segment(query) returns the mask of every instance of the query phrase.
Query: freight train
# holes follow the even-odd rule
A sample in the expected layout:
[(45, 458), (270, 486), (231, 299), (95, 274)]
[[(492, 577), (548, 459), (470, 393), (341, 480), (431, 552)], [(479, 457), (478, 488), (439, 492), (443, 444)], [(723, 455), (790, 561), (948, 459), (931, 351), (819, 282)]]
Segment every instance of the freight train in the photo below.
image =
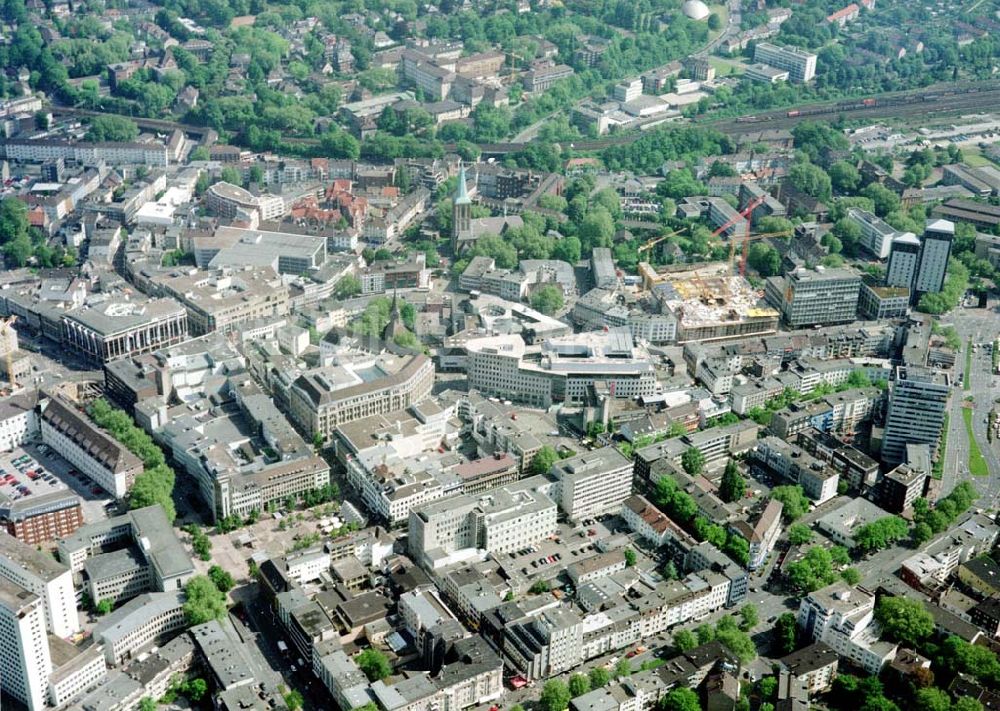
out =
[[(908, 105), (937, 101), (944, 97), (956, 95), (975, 93), (982, 91), (982, 86), (960, 87), (937, 92), (922, 94), (912, 94), (881, 98), (870, 97), (857, 100), (843, 101), (831, 106), (819, 106), (788, 110), (784, 115), (788, 118), (795, 118), (804, 116), (834, 114), (842, 112), (850, 112), (887, 106)], [(743, 116), (736, 119), (736, 123), (756, 123), (774, 120), (777, 116), (772, 114), (763, 116)], [(995, 89), (995, 86), (987, 89)]]

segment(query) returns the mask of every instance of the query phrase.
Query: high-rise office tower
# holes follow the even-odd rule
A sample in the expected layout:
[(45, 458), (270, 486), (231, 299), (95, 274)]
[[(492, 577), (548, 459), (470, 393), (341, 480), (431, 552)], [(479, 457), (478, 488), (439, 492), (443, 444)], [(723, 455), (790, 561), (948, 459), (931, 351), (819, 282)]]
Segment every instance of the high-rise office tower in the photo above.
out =
[(947, 220), (937, 219), (927, 223), (922, 242), (919, 267), (914, 283), (913, 290), (916, 294), (940, 292), (943, 288), (955, 230), (954, 223)]
[(890, 394), (881, 453), (883, 462), (898, 463), (905, 461), (907, 444), (928, 444), (933, 455), (936, 450), (943, 426), (950, 389), (946, 377), (925, 368), (898, 366)]
[(920, 240), (911, 232), (906, 232), (892, 240), (886, 273), (886, 286), (913, 289), (914, 280), (919, 266), (921, 246)]
[(52, 668), (47, 635), (43, 600), (37, 595), (0, 577), (0, 688), (9, 695), (26, 705), (29, 711), (39, 711), (46, 706), (48, 681)]
[(80, 631), (81, 627), (71, 571), (48, 554), (28, 545), (4, 532), (0, 532), (0, 578), (5, 579), (34, 593), (42, 599), (45, 625), (53, 635), (65, 639)]

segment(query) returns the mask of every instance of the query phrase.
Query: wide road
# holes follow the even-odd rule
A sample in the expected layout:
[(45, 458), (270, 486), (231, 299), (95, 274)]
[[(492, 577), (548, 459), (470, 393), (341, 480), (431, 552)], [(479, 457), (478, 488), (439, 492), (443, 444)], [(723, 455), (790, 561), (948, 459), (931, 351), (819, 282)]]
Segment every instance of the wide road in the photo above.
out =
[[(985, 509), (995, 508), (1000, 502), (1000, 459), (996, 443), (989, 443), (986, 432), (986, 420), (995, 400), (1000, 396), (1000, 377), (992, 374), (992, 357), (983, 347), (973, 354), (970, 375), (970, 390), (961, 389), (961, 378), (957, 378), (959, 385), (953, 390), (947, 448), (941, 493), (946, 494), (960, 481), (969, 481), (975, 486), (981, 497), (975, 506)], [(958, 308), (943, 321), (954, 326), (963, 343), (963, 352), (959, 355), (955, 371), (962, 374), (965, 369), (965, 345), (970, 338), (974, 344), (988, 342), (1000, 335), (1000, 301), (989, 301), (987, 308)], [(968, 439), (961, 411), (965, 403), (965, 397), (974, 397), (972, 424), (974, 437), (989, 469), (989, 477), (972, 477), (968, 467), (969, 449)]]

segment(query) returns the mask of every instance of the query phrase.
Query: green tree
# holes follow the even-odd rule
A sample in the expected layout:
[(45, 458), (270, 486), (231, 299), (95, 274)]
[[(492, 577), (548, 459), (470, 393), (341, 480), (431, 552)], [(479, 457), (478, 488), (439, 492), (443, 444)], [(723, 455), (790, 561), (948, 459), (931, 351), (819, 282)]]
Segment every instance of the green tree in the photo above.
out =
[(698, 641), (694, 634), (687, 630), (680, 630), (673, 635), (673, 642), (677, 649), (683, 652), (693, 648), (698, 645)]
[(750, 248), (748, 254), (747, 262), (751, 268), (758, 272), (762, 276), (767, 277), (779, 275), (781, 272), (781, 256), (778, 251), (769, 245), (758, 242), (754, 242)]
[(887, 516), (859, 527), (854, 533), (853, 537), (857, 548), (864, 553), (870, 553), (887, 547), (907, 537), (909, 533), (909, 526), (905, 520), (897, 516)]
[(205, 623), (211, 620), (220, 619), (227, 614), (226, 597), (216, 586), (210, 578), (204, 575), (196, 575), (189, 580), (185, 586), (186, 601), (183, 606), (183, 610), (189, 625), (193, 626)]
[(693, 476), (700, 474), (703, 470), (705, 462), (705, 458), (702, 452), (698, 449), (694, 447), (689, 447), (682, 455), (681, 462), (682, 466), (687, 473)]
[(774, 698), (777, 690), (778, 681), (776, 677), (772, 676), (768, 676), (760, 679), (759, 686), (760, 696), (764, 699), (769, 699)]
[(285, 703), (290, 711), (297, 711), (303, 708), (304, 700), (302, 695), (298, 690), (290, 689), (283, 696)]
[(622, 658), (615, 664), (613, 675), (617, 678), (621, 678), (630, 676), (632, 671), (630, 659)]
[(235, 582), (231, 574), (230, 574), (218, 565), (212, 565), (208, 571), (208, 575), (219, 591), (225, 594), (229, 592), (234, 587)]
[(814, 546), (808, 550), (803, 558), (788, 565), (787, 570), (788, 578), (792, 585), (810, 593), (834, 582), (836, 578), (836, 574), (833, 569), (833, 561), (829, 551), (819, 546)]
[(729, 460), (726, 465), (719, 487), (719, 496), (724, 502), (731, 503), (742, 499), (746, 494), (747, 487), (745, 479), (741, 476), (738, 466), (733, 460)]
[(914, 698), (918, 711), (950, 711), (951, 707), (951, 699), (947, 692), (941, 689), (930, 687), (932, 688), (923, 688), (916, 691)]
[(103, 115), (94, 117), (91, 121), (85, 136), (85, 140), (97, 142), (133, 142), (139, 135), (139, 129), (135, 122), (130, 119), (118, 116)]
[(540, 698), (540, 708), (544, 711), (565, 711), (568, 707), (570, 701), (572, 697), (570, 690), (565, 683), (557, 679), (551, 679), (544, 684)]
[(139, 711), (156, 711), (157, 707), (156, 701), (150, 697), (143, 697), (140, 701), (138, 708), (139, 708)]
[(379, 650), (373, 648), (369, 648), (364, 650), (355, 657), (354, 660), (358, 667), (366, 676), (372, 682), (387, 678), (392, 672), (392, 667), (387, 657)]
[(559, 459), (558, 453), (549, 445), (543, 445), (534, 456), (531, 463), (531, 472), (535, 475), (546, 474)]
[(861, 176), (859, 171), (853, 164), (846, 161), (837, 161), (831, 165), (828, 172), (831, 180), (832, 186), (837, 192), (851, 194), (857, 189), (861, 181)]
[(626, 563), (627, 567), (632, 567), (636, 565), (637, 561), (637, 555), (635, 551), (629, 547), (624, 550), (624, 556)]
[(533, 594), (541, 594), (549, 592), (551, 588), (549, 583), (545, 580), (540, 579), (535, 581), (529, 589), (529, 592)]
[(95, 610), (98, 614), (103, 616), (109, 614), (113, 610), (114, 606), (114, 602), (110, 599), (105, 598), (100, 600), (96, 605)]
[(568, 683), (568, 690), (573, 698), (580, 696), (587, 693), (591, 690), (591, 683), (589, 677), (586, 675), (581, 673), (577, 673), (570, 676)]
[(873, 182), (862, 189), (861, 195), (872, 200), (876, 216), (885, 217), (890, 213), (899, 209), (900, 199), (898, 195), (881, 184)]
[(207, 682), (201, 678), (196, 678), (188, 681), (184, 684), (183, 691), (184, 695), (191, 701), (198, 702), (204, 698), (208, 691)]
[(783, 519), (786, 523), (794, 522), (808, 511), (809, 503), (803, 492), (802, 487), (798, 485), (784, 485), (773, 488), (771, 492), (772, 498), (782, 503), (783, 507), (782, 515)]
[(238, 186), (242, 184), (242, 178), (238, 170), (231, 166), (225, 166), (221, 172), (220, 177), (223, 182), (229, 183)]
[(344, 275), (337, 283), (334, 288), (334, 293), (335, 297), (342, 300), (350, 298), (361, 293), (361, 284), (357, 277), (350, 275)]
[(934, 630), (934, 619), (920, 601), (909, 598), (890, 596), (882, 596), (878, 601), (875, 611), (875, 616), (886, 635), (900, 642), (912, 647), (931, 635)]
[(792, 653), (797, 648), (797, 638), (798, 630), (796, 617), (792, 612), (787, 612), (780, 615), (775, 622), (774, 633), (774, 638), (777, 648), (782, 656)]
[(614, 231), (614, 222), (609, 212), (604, 207), (597, 207), (588, 212), (579, 227), (578, 234), (583, 250), (588, 253), (598, 247), (610, 247)]
[(814, 535), (811, 529), (807, 526), (801, 523), (797, 523), (790, 526), (788, 530), (788, 535), (790, 543), (794, 545), (802, 545), (811, 541)]
[(841, 578), (849, 585), (857, 585), (861, 580), (861, 574), (854, 568), (847, 568), (841, 571)]
[(759, 620), (758, 612), (755, 606), (751, 604), (746, 604), (740, 608), (739, 613), (741, 620), (740, 628), (744, 631), (747, 632), (752, 629), (758, 624)]
[(570, 235), (562, 238), (555, 242), (552, 253), (551, 258), (567, 262), (572, 265), (577, 264), (580, 260), (582, 251), (581, 242), (576, 236)]
[(831, 179), (822, 168), (811, 163), (801, 162), (793, 165), (789, 172), (789, 182), (804, 193), (823, 201), (829, 200), (832, 194)]
[[(737, 657), (742, 664), (747, 664), (753, 660), (757, 655), (756, 648), (750, 637), (744, 632), (734, 626), (732, 627), (721, 628), (721, 619), (716, 631), (716, 639), (724, 645), (731, 653)], [(724, 620), (733, 618), (723, 618)]]
[(983, 711), (983, 707), (981, 703), (975, 699), (967, 696), (962, 696), (957, 699), (952, 707), (952, 711)]
[(546, 285), (534, 292), (531, 298), (531, 304), (532, 308), (546, 315), (554, 315), (563, 308), (564, 302), (563, 294), (561, 289), (553, 285)]
[(697, 693), (690, 688), (682, 686), (674, 689), (667, 693), (660, 702), (659, 707), (662, 711), (700, 711), (701, 707), (699, 698)]
[(602, 667), (595, 667), (589, 671), (589, 680), (592, 689), (596, 689), (601, 688), (608, 684), (611, 679), (610, 673)]

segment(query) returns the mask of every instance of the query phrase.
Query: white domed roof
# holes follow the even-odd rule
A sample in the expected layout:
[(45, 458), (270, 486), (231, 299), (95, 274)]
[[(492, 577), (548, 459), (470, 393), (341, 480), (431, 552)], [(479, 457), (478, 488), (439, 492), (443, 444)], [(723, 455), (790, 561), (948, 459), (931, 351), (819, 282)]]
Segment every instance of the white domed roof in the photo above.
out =
[(697, 21), (706, 20), (711, 13), (705, 3), (700, 0), (686, 0), (683, 4), (681, 9), (684, 15), (689, 18)]

